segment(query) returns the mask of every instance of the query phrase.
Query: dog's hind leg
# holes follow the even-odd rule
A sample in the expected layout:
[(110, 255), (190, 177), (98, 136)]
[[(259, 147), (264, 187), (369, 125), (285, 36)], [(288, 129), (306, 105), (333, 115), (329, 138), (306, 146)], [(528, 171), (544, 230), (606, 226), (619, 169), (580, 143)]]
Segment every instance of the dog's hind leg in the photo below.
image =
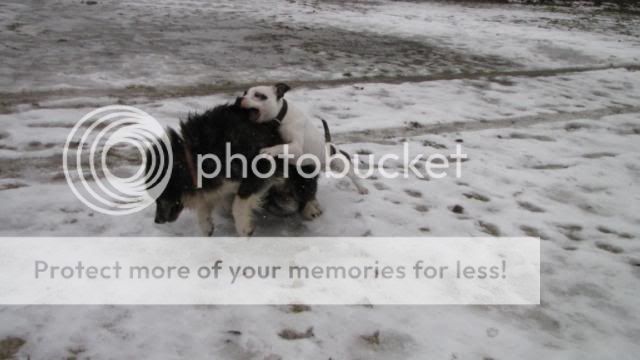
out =
[(214, 202), (207, 201), (203, 201), (198, 204), (197, 210), (196, 208), (197, 213), (198, 223), (203, 236), (212, 236), (214, 232), (215, 228), (212, 215), (213, 210), (215, 206)]
[(359, 178), (355, 173), (353, 169), (353, 165), (348, 169), (347, 175), (351, 180), (356, 187), (357, 189), (359, 194), (364, 195), (368, 194), (369, 190), (363, 185)]
[(307, 220), (312, 220), (320, 216), (323, 211), (316, 197), (318, 184), (318, 178), (317, 176), (311, 179), (302, 178), (298, 180), (297, 194), (300, 199), (300, 203), (303, 204), (301, 215)]
[(323, 212), (316, 198), (313, 198), (313, 199), (307, 202), (302, 210), (302, 216), (307, 220), (312, 220), (320, 216)]
[(346, 167), (346, 176), (349, 177), (357, 189), (358, 192), (363, 195), (368, 194), (368, 190), (361, 182), (354, 169), (356, 165), (353, 164), (350, 157), (346, 152), (340, 150), (333, 156), (340, 157), (340, 159), (336, 158), (330, 160), (332, 160), (329, 165), (331, 169), (339, 173), (345, 172), (345, 165)]
[(293, 189), (300, 205), (300, 211), (303, 217), (307, 220), (312, 220), (318, 217), (322, 214), (322, 209), (316, 198), (318, 183), (318, 176), (311, 178), (304, 177), (297, 171), (299, 170), (307, 174), (315, 173), (315, 165), (306, 165), (299, 169), (292, 166), (290, 168), (290, 175), (288, 180), (289, 184)]

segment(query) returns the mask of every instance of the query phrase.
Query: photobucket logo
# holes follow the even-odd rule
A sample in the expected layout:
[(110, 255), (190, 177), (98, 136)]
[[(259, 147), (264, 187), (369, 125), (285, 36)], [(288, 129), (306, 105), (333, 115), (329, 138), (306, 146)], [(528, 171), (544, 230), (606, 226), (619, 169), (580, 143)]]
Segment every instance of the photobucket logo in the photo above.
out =
[[(138, 212), (154, 202), (167, 185), (171, 174), (173, 160), (171, 151), (155, 153), (145, 151), (150, 145), (170, 149), (171, 145), (161, 124), (146, 112), (129, 106), (114, 105), (100, 108), (87, 114), (78, 121), (69, 134), (63, 151), (63, 168), (67, 182), (77, 198), (94, 210), (108, 215), (124, 215)], [(110, 169), (110, 165), (127, 165), (117, 163), (123, 158), (114, 156), (109, 160), (109, 153), (127, 150), (133, 148), (138, 152), (142, 161), (132, 175), (124, 177), (115, 175)], [(168, 170), (146, 174), (144, 164)]]
[[(445, 155), (437, 152), (428, 156), (424, 154), (410, 155), (409, 142), (403, 142), (401, 154), (397, 153), (384, 153), (377, 160), (373, 154), (362, 155), (358, 154), (351, 155), (338, 150), (327, 152), (322, 156), (307, 153), (297, 156), (289, 151), (289, 145), (282, 145), (278, 154), (261, 153), (250, 160), (242, 154), (232, 154), (232, 144), (227, 142), (222, 158), (216, 154), (196, 154), (193, 172), (193, 181), (197, 189), (203, 188), (203, 180), (221, 177), (232, 178), (232, 167), (242, 172), (240, 179), (246, 179), (249, 175), (263, 179), (269, 178), (278, 172), (279, 177), (288, 178), (293, 170), (298, 176), (309, 179), (317, 176), (323, 172), (327, 178), (340, 179), (346, 177), (354, 179), (366, 179), (374, 176), (389, 179), (416, 177), (422, 179), (438, 179), (446, 177), (449, 171), (454, 169), (455, 178), (462, 178), (462, 162), (468, 158), (467, 154), (462, 152), (462, 146), (456, 143), (455, 152)], [(259, 162), (267, 162), (267, 166), (260, 167)], [(363, 172), (359, 165), (363, 165), (365, 171)]]

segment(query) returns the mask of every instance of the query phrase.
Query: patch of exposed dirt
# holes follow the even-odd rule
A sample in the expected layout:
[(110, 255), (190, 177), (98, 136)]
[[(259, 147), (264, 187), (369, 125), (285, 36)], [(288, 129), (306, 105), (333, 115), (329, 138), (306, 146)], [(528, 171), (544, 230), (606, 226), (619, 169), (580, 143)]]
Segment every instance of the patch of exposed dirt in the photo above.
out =
[(479, 221), (478, 224), (481, 229), (481, 231), (492, 236), (500, 236), (501, 233), (498, 227), (494, 224), (482, 221)]
[(474, 192), (469, 192), (471, 193), (465, 193), (463, 194), (466, 198), (471, 199), (472, 199), (484, 202), (488, 202), (491, 200), (488, 197), (478, 193)]
[(20, 338), (16, 337), (8, 337), (0, 340), (0, 360), (13, 360), (17, 354), (21, 347), (23, 347), (26, 341)]
[(289, 329), (285, 329), (278, 333), (278, 336), (286, 340), (297, 340), (311, 338), (315, 336), (313, 331), (313, 327), (309, 327), (306, 331), (302, 332), (295, 330)]

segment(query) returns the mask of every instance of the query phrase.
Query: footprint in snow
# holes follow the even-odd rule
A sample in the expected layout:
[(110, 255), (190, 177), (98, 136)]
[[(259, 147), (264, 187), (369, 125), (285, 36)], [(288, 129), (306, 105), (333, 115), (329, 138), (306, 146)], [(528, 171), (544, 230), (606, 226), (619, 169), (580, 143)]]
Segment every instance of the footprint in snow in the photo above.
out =
[(562, 233), (569, 239), (575, 241), (581, 241), (583, 240), (581, 235), (579, 234), (582, 230), (582, 226), (573, 224), (558, 224), (557, 226)]
[(28, 185), (23, 183), (17, 182), (12, 182), (14, 183), (10, 183), (0, 184), (0, 191), (16, 189), (24, 187), (28, 187)]
[(32, 141), (28, 143), (26, 148), (24, 149), (27, 151), (37, 151), (45, 149), (49, 149), (54, 147), (57, 145), (54, 143), (43, 143), (39, 141)]
[(532, 203), (525, 201), (517, 201), (518, 205), (522, 208), (531, 212), (538, 213), (544, 213), (545, 211), (546, 210)]
[(479, 221), (478, 224), (480, 227), (482, 232), (486, 233), (493, 236), (500, 236), (500, 231), (498, 227), (496, 225), (482, 221)]
[(537, 229), (531, 226), (525, 225), (521, 225), (520, 228), (525, 234), (526, 236), (539, 238), (543, 240), (548, 240), (548, 237)]
[(602, 250), (615, 254), (619, 254), (624, 252), (624, 250), (620, 247), (610, 244), (602, 242), (596, 242), (596, 247)]
[(613, 153), (609, 152), (595, 152), (597, 153), (593, 153), (583, 154), (582, 156), (583, 158), (592, 159), (596, 159), (608, 157), (614, 157), (618, 155), (618, 154)]
[(375, 182), (373, 185), (376, 189), (380, 191), (387, 190), (389, 189), (389, 187), (383, 183), (379, 182)]
[(469, 193), (465, 193), (463, 194), (466, 198), (471, 199), (472, 199), (484, 202), (489, 202), (490, 200), (490, 198), (475, 192), (471, 192)]
[(535, 165), (531, 167), (531, 169), (540, 170), (557, 170), (566, 169), (572, 166), (573, 165), (559, 164), (542, 164), (538, 165)]
[(634, 236), (628, 233), (624, 232), (619, 232), (604, 226), (598, 226), (596, 229), (600, 232), (606, 234), (612, 234), (624, 239), (630, 239), (634, 238)]
[(305, 332), (300, 332), (295, 330), (289, 329), (285, 329), (278, 333), (279, 334), (277, 335), (286, 340), (297, 340), (310, 338), (315, 336), (313, 331), (313, 327), (309, 327)]
[(552, 142), (556, 140), (548, 136), (531, 134), (521, 133), (512, 133), (507, 136), (502, 138), (515, 139), (530, 139), (539, 141), (544, 142)]

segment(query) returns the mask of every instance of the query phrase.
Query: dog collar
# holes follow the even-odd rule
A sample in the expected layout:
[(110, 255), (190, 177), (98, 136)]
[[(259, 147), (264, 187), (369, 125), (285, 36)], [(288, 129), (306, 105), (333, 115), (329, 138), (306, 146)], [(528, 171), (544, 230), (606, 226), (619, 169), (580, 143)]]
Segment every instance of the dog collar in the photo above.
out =
[(274, 120), (275, 120), (279, 123), (281, 123), (286, 115), (288, 110), (288, 105), (286, 100), (284, 98), (283, 100), (283, 104), (279, 112)]

